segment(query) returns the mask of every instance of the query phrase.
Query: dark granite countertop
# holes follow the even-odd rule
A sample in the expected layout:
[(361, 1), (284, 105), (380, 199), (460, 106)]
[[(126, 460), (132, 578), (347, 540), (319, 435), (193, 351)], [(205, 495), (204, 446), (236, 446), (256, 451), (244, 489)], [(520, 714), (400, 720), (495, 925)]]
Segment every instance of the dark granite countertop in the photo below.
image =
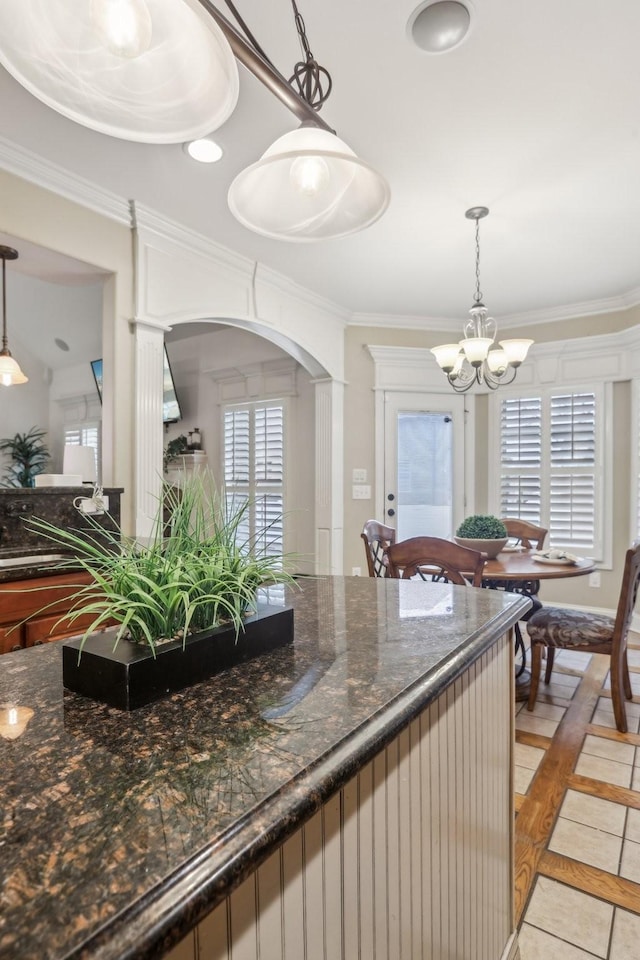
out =
[[(85, 483), (78, 486), (58, 486), (20, 487), (4, 487), (0, 488), (0, 499), (4, 497), (14, 497), (19, 498), (24, 497), (55, 496), (61, 494), (69, 494), (78, 495), (79, 492), (83, 492), (89, 496), (94, 486), (92, 483)], [(123, 487), (102, 487), (104, 494), (122, 494), (125, 488)]]
[(0, 958), (25, 960), (69, 958), (156, 958), (177, 941), (301, 823), (518, 619), (529, 602), (512, 594), (420, 582), (332, 577), (300, 580), (300, 590), (286, 588), (287, 601), (295, 606), (295, 643), (244, 664), (150, 706), (126, 714), (62, 690), (60, 643), (3, 656), (0, 663), (0, 701), (29, 720), (22, 734), (7, 740), (6, 718), (0, 719)]
[[(78, 565), (69, 565), (73, 558), (73, 554), (64, 552), (52, 544), (45, 547), (10, 549), (12, 548), (0, 549), (0, 584), (23, 580), (67, 574), (74, 569), (79, 569)], [(45, 559), (51, 557), (61, 558), (54, 560)]]

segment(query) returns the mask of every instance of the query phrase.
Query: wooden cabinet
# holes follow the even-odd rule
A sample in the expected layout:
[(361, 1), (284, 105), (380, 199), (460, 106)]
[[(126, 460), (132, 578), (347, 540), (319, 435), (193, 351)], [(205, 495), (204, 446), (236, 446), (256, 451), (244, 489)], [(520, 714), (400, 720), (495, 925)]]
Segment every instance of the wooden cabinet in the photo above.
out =
[(82, 633), (91, 622), (92, 616), (83, 616), (71, 623), (62, 616), (68, 612), (72, 604), (72, 597), (81, 585), (91, 582), (90, 574), (78, 571), (51, 576), (0, 583), (0, 653), (4, 654), (19, 649), (69, 637)]

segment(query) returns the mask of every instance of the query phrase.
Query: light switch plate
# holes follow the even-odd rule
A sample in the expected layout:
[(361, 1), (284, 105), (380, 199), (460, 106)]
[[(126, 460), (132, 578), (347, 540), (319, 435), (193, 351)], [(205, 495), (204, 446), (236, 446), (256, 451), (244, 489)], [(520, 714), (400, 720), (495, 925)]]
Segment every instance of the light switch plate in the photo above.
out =
[(362, 500), (371, 500), (371, 486), (366, 484), (362, 484), (358, 485), (354, 484), (352, 487), (352, 498)]
[(367, 484), (367, 470), (364, 468), (354, 468), (352, 472), (352, 483), (357, 484)]

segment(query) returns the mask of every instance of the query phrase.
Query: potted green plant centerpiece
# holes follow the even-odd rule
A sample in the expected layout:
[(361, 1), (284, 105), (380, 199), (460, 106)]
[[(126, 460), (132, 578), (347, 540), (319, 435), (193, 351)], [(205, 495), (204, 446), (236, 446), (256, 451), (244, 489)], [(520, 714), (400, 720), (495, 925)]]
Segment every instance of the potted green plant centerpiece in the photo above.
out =
[(498, 518), (492, 515), (473, 515), (464, 519), (457, 530), (454, 538), (457, 543), (482, 552), (490, 559), (495, 559), (507, 543), (508, 537), (506, 527)]
[(165, 485), (150, 538), (144, 544), (97, 526), (95, 533), (62, 529), (39, 518), (28, 521), (31, 528), (75, 555), (60, 566), (88, 571), (92, 582), (77, 588), (68, 619), (91, 618), (83, 635), (63, 643), (63, 686), (125, 710), (134, 708), (293, 639), (293, 608), (257, 604), (258, 588), (293, 582), (280, 554), (272, 555), (262, 544), (269, 544), (268, 529), (247, 537), (247, 503), (235, 511), (227, 509), (207, 474), (191, 477), (181, 488)]

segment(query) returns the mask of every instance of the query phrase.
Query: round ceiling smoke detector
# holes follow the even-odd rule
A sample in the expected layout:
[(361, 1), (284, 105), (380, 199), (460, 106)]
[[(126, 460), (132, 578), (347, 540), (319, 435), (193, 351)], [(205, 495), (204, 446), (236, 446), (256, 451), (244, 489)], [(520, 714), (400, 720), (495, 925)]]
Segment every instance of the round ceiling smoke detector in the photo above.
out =
[(429, 53), (441, 53), (450, 51), (459, 45), (467, 36), (471, 23), (471, 11), (470, 4), (451, 0), (428, 0), (418, 7), (411, 16), (408, 23), (408, 32), (415, 44), (422, 50)]

